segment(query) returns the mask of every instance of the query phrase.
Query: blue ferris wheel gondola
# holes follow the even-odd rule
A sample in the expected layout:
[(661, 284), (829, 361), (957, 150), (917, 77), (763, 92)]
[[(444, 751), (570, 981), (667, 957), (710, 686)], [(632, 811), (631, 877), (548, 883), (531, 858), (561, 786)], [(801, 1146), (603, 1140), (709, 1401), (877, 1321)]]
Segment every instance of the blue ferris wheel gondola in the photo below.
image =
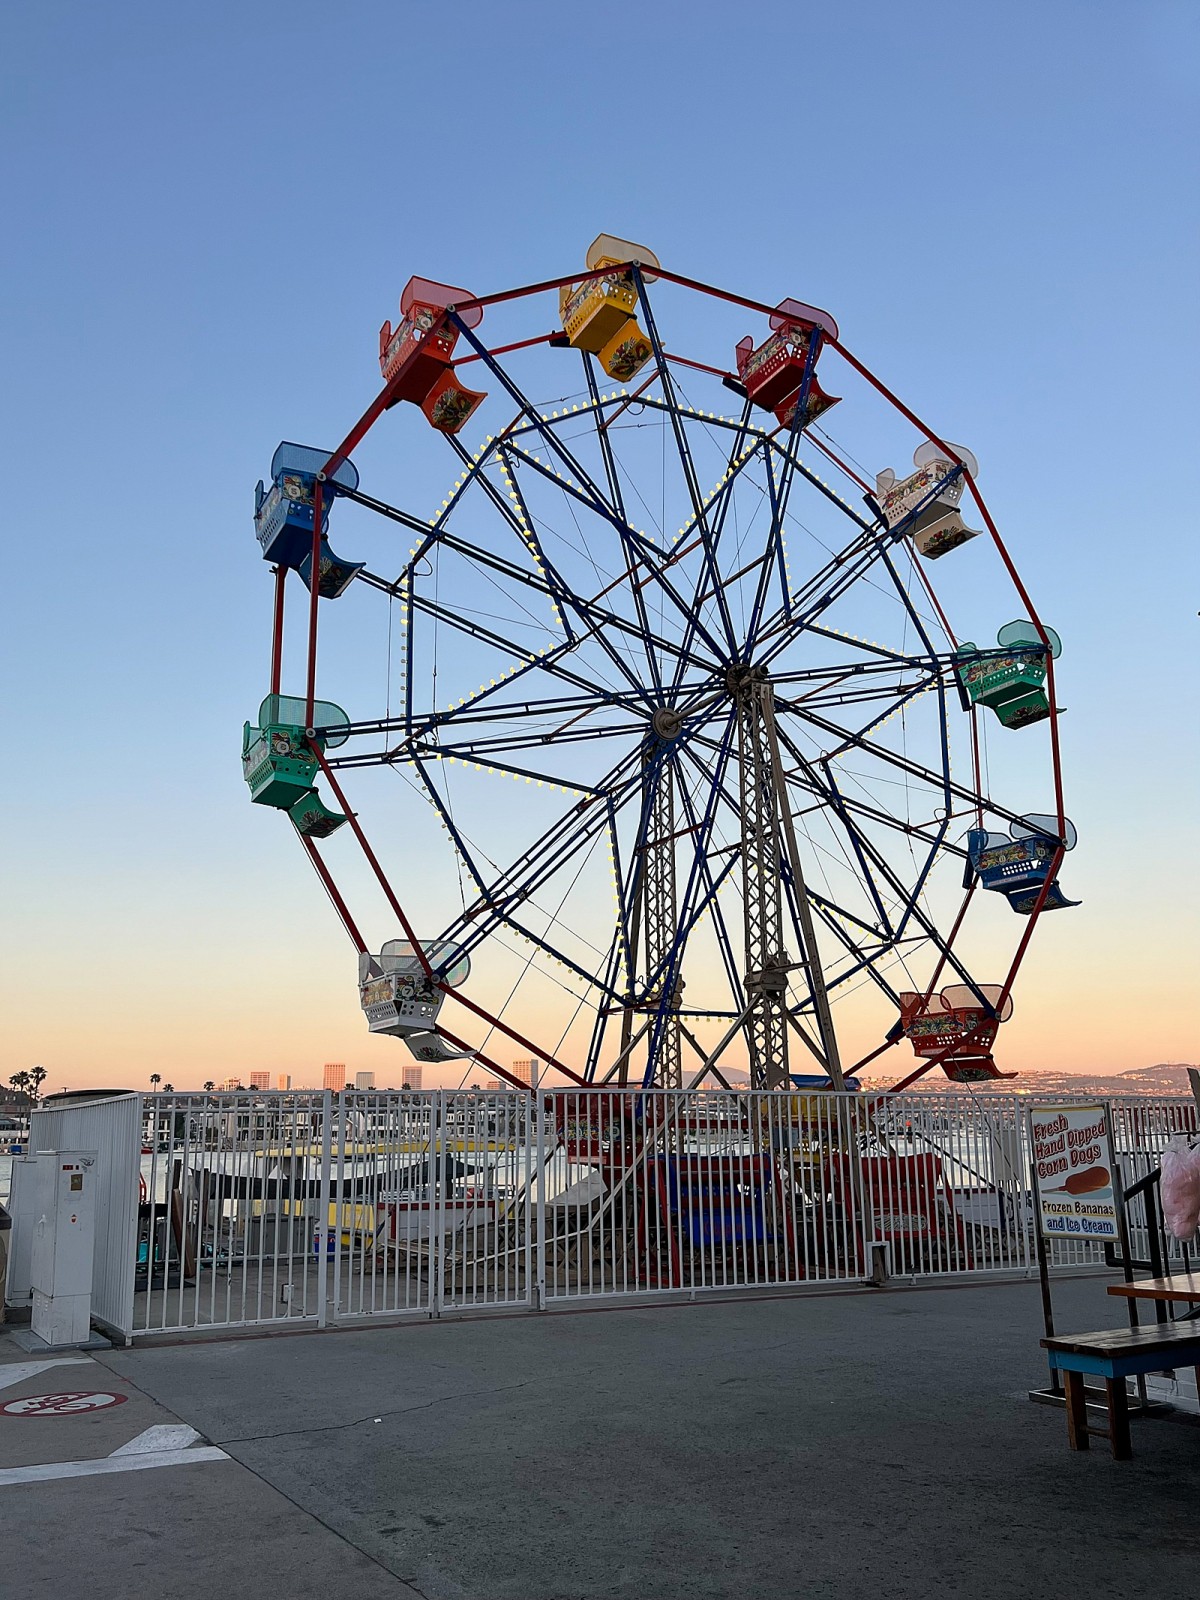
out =
[[(303, 572), (311, 565), (316, 480), (329, 458), (329, 452), (284, 441), (276, 449), (271, 464), (272, 485), (268, 491), (260, 479), (255, 489), (255, 531), (266, 561)], [(358, 472), (352, 462), (342, 460), (323, 482), (321, 593), (327, 597), (337, 597), (349, 582), (353, 571), (330, 596), (326, 589), (325, 535), (327, 530), (331, 503), (340, 488), (353, 492), (358, 486)], [(340, 561), (330, 553), (331, 559), (340, 569), (352, 565)]]
[[(1060, 844), (1056, 818), (1048, 815), (1030, 814), (1011, 824), (1009, 835), (973, 829), (968, 836), (968, 855), (983, 888), (1004, 894), (1015, 912), (1026, 915), (1032, 914), (1050, 870)], [(1067, 899), (1056, 878), (1051, 881), (1043, 906), (1044, 911), (1073, 907), (1082, 902)], [(1078, 836), (1072, 822), (1066, 818), (1062, 845), (1067, 851), (1074, 848)]]

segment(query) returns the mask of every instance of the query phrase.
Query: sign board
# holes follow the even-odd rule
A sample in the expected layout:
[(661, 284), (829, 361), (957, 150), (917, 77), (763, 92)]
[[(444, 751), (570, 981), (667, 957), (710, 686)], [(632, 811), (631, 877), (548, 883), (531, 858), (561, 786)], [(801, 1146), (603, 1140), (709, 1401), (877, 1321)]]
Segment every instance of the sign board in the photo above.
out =
[(1118, 1235), (1117, 1203), (1114, 1188), (1115, 1168), (1111, 1136), (1111, 1113), (1106, 1101), (1088, 1104), (1038, 1105), (1029, 1109), (1031, 1155), (1040, 1231), (1045, 1239), (1072, 1237), (1117, 1241)]
[(125, 1395), (100, 1392), (61, 1392), (28, 1397), (10, 1402), (2, 1408), (5, 1414), (15, 1416), (54, 1416), (71, 1415), (122, 1404), (129, 1398)]

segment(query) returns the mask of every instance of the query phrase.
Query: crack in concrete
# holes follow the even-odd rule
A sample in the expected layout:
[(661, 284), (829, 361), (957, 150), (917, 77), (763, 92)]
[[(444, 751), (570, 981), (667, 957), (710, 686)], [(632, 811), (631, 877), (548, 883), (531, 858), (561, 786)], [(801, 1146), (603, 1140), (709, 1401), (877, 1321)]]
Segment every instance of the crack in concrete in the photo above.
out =
[(433, 1407), (437, 1405), (463, 1399), (514, 1391), (528, 1386), (533, 1380), (525, 1380), (514, 1384), (437, 1397), (416, 1405), (400, 1407), (340, 1423), (323, 1425), (242, 1436), (233, 1436), (212, 1440), (221, 1446), (246, 1442), (255, 1442), (352, 1428)]

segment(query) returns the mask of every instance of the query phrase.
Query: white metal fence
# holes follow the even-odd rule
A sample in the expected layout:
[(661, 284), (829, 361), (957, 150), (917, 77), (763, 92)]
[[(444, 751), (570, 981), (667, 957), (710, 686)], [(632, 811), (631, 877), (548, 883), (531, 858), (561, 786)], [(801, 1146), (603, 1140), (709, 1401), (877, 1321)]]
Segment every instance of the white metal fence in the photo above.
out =
[[(141, 1120), (140, 1174), (126, 1134), (113, 1135), (111, 1201), (120, 1212), (122, 1185), (140, 1197), (107, 1224), (105, 1320), (131, 1337), (204, 1327), (438, 1315), (449, 1309), (530, 1308), (597, 1298), (755, 1286), (861, 1282), (883, 1263), (895, 1277), (1035, 1271), (1036, 1259), (1025, 1100), (1011, 1095), (949, 1094), (899, 1096), (597, 1089), (531, 1093), (402, 1092), (251, 1093), (130, 1097)], [(1193, 1101), (1139, 1098), (1113, 1102), (1116, 1141), (1126, 1186), (1153, 1170), (1170, 1133), (1197, 1127)], [(1056, 1267), (1103, 1265), (1100, 1243), (1064, 1238), (1050, 1248)], [(1145, 1258), (1149, 1239), (1134, 1201), (1132, 1251)]]
[[(883, 1246), (893, 1276), (1027, 1270), (1037, 1265), (1023, 1105), (1012, 1095), (862, 1096), (592, 1091), (542, 1093), (164, 1096), (148, 1101), (135, 1334), (215, 1324), (439, 1313), (446, 1308), (532, 1306), (575, 1298), (754, 1285), (860, 1281), (873, 1271), (876, 1246)], [(1117, 1142), (1127, 1185), (1152, 1169), (1169, 1133), (1196, 1123), (1193, 1103), (1138, 1100), (1114, 1104)], [(1102, 1245), (1065, 1239), (1051, 1247), (1055, 1266), (1102, 1264)], [(1146, 1254), (1145, 1228), (1133, 1231), (1133, 1251)]]

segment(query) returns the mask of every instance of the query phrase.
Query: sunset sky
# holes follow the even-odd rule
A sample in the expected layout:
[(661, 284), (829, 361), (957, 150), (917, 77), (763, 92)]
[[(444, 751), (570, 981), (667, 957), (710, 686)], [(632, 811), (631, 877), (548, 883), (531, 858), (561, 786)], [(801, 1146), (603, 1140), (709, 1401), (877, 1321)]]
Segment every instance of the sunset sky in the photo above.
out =
[[(9, 8), (1, 70), (5, 184), (3, 435), (8, 455), (3, 639), (8, 727), (2, 1077), (40, 1062), (51, 1086), (145, 1086), (152, 1071), (183, 1087), (266, 1069), (317, 1086), (327, 1059), (399, 1084), (408, 1055), (395, 1040), (369, 1037), (358, 1004), (353, 953), (284, 818), (249, 803), (239, 765), (241, 728), (267, 689), (271, 587), (252, 529), (253, 489), (281, 438), (334, 443), (379, 388), (377, 331), (413, 272), (487, 293), (576, 270), (598, 231), (648, 242), (666, 267), (772, 304), (789, 295), (834, 311), (847, 344), (931, 423), (975, 451), (989, 505), (1037, 603), (1065, 642), (1059, 673), (1066, 804), (1081, 839), (1061, 875), (1080, 908), (1044, 919), (996, 1052), (1005, 1068), (1116, 1072), (1161, 1061), (1198, 1061), (1198, 998), (1196, 324), (1198, 11), (1190, 4), (1062, 3), (612, 4), (603, 8), (406, 4), (16, 4)], [(846, 1058), (878, 1042), (879, 1016), (847, 1016)]]

